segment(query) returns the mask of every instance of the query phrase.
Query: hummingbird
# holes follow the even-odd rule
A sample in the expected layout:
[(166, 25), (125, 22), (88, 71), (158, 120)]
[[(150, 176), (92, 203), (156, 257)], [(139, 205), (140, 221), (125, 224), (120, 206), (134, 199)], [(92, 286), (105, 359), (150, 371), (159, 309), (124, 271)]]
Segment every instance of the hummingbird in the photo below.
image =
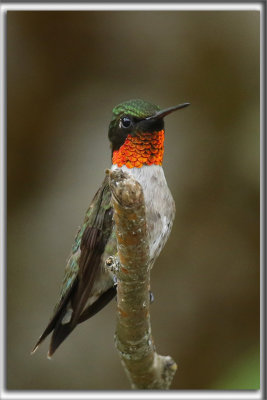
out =
[[(66, 267), (59, 298), (55, 306), (53, 314), (48, 324), (32, 351), (33, 354), (46, 337), (52, 332), (51, 340), (47, 357), (50, 358), (58, 347), (74, 329), (79, 324), (92, 317), (112, 300), (116, 295), (116, 283), (111, 272), (105, 268), (105, 261), (117, 253), (117, 244), (108, 176), (106, 176), (101, 186), (95, 195), (87, 211), (83, 222), (76, 235)], [(162, 166), (163, 161), (165, 132), (164, 127), (164, 117), (177, 110), (187, 107), (190, 103), (185, 103), (164, 109), (140, 99), (135, 99), (121, 103), (114, 107), (108, 133), (111, 148), (112, 160), (111, 170), (119, 169), (133, 176), (140, 184), (143, 190), (145, 203), (149, 249), (149, 264), (151, 268), (166, 242), (171, 231), (175, 215), (175, 204), (167, 184)]]

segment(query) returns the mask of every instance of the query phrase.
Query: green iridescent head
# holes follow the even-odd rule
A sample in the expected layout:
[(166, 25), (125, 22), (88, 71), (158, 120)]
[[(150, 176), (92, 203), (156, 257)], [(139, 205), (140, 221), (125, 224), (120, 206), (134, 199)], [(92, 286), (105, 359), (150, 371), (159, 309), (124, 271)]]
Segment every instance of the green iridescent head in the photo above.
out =
[(154, 114), (161, 109), (158, 106), (150, 103), (140, 99), (135, 99), (133, 100), (129, 100), (125, 102), (119, 104), (113, 108), (113, 119), (117, 119), (115, 118), (122, 115), (131, 115), (131, 116), (139, 119), (143, 119), (150, 116)]
[(108, 135), (112, 145), (112, 151), (119, 149), (129, 134), (133, 136), (141, 132), (152, 132), (164, 129), (164, 122), (163, 118), (171, 112), (189, 105), (189, 103), (184, 103), (180, 105), (161, 110), (158, 106), (140, 99), (134, 99), (118, 104), (113, 110), (113, 116), (109, 126), (109, 133)]

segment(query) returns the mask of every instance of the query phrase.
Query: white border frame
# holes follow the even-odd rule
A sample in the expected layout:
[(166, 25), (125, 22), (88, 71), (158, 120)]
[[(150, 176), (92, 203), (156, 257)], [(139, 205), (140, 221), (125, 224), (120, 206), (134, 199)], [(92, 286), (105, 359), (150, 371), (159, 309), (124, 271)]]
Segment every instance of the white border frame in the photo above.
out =
[[(265, 399), (264, 394), (265, 390), (264, 373), (266, 373), (265, 364), (266, 349), (264, 345), (266, 320), (264, 307), (265, 301), (264, 283), (266, 283), (265, 267), (266, 257), (265, 241), (266, 237), (265, 193), (266, 163), (264, 158), (266, 149), (265, 132), (266, 125), (264, 112), (266, 104), (265, 99), (265, 63), (266, 57), (264, 43), (266, 30), (265, 26), (266, 6), (265, 2), (237, 3), (186, 3), (98, 3), (42, 3), (38, 4), (24, 3), (1, 3), (0, 8), (0, 112), (0, 130), (1, 134), (0, 159), (1, 182), (0, 201), (0, 219), (1, 223), (0, 236), (0, 258), (1, 262), (0, 277), (0, 289), (1, 301), (0, 308), (1, 318), (0, 341), (0, 399), (112, 399), (174, 399), (182, 399), (186, 400), (201, 399), (205, 400), (214, 399)], [(261, 100), (261, 141), (261, 170), (260, 174), (261, 180), (261, 261), (260, 273), (261, 279), (261, 356), (260, 360), (261, 368), (261, 389), (257, 391), (189, 391), (170, 391), (166, 392), (156, 391), (138, 391), (134, 392), (118, 391), (109, 392), (105, 391), (6, 391), (5, 386), (5, 302), (6, 287), (5, 283), (6, 247), (6, 179), (5, 175), (6, 159), (6, 138), (5, 134), (6, 120), (6, 73), (5, 69), (6, 39), (5, 35), (6, 29), (5, 17), (8, 10), (19, 11), (47, 11), (102, 10), (124, 10), (128, 11), (137, 10), (141, 11), (152, 10), (186, 10), (203, 11), (212, 10), (216, 11), (223, 10), (249, 10), (260, 11), (261, 32), (260, 36), (261, 46), (260, 70), (261, 88), (260, 92)]]
[(201, 3), (195, 2), (164, 3), (166, 4), (158, 3), (136, 3), (132, 2), (126, 3), (94, 3), (94, 2), (87, 4), (82, 2), (80, 3), (41, 3), (37, 4), (33, 3), (3, 3), (2, 8), (3, 12), (8, 10), (25, 11), (36, 10), (41, 11), (45, 10), (50, 11), (62, 10), (67, 11), (83, 10), (92, 11), (99, 11), (103, 10), (107, 11), (116, 10), (139, 11), (154, 10), (167, 10), (174, 11), (172, 10), (188, 11), (192, 10), (197, 11), (217, 11), (221, 10), (230, 11), (239, 10), (262, 11), (262, 2), (253, 2), (241, 4), (237, 2), (235, 3), (213, 3), (205, 2)]

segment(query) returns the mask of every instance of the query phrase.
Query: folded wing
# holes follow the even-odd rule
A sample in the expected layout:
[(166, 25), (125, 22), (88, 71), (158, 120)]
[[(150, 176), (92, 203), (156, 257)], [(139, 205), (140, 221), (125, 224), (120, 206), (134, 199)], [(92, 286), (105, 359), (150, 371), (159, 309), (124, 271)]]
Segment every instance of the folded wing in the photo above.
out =
[(48, 356), (50, 358), (57, 348), (78, 324), (84, 321), (92, 316), (105, 306), (116, 294), (116, 290), (113, 286), (109, 288), (92, 304), (86, 308), (86, 304), (90, 295), (100, 267), (101, 260), (104, 250), (113, 228), (113, 210), (111, 206), (111, 195), (108, 183), (108, 178), (106, 177), (101, 187), (95, 196), (88, 210), (82, 227), (77, 234), (70, 258), (67, 264), (59, 301), (56, 306), (52, 318), (32, 351), (34, 352), (45, 338), (53, 331)]

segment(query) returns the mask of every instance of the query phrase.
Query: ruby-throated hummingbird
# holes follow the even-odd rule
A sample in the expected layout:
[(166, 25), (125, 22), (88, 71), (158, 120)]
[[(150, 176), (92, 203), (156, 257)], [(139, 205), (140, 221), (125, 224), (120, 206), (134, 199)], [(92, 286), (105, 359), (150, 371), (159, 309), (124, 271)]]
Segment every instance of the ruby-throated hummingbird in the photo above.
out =
[[(48, 355), (49, 359), (57, 348), (78, 324), (90, 318), (105, 306), (116, 294), (116, 287), (112, 275), (105, 267), (105, 262), (108, 257), (117, 253), (117, 247), (110, 190), (107, 175), (86, 213), (84, 221), (76, 236), (66, 267), (59, 300), (55, 307), (53, 316), (39, 339), (32, 352), (36, 351), (41, 342), (53, 331)], [(150, 250), (150, 261), (151, 267), (165, 244), (170, 233), (175, 215), (175, 204), (167, 184), (162, 167), (164, 148), (164, 117), (174, 111), (186, 107), (190, 103), (184, 103), (176, 106), (161, 110), (155, 105), (138, 99), (124, 102), (116, 106), (113, 110), (113, 116), (109, 126), (109, 139), (111, 143), (112, 157), (112, 170), (120, 169), (132, 175), (142, 186), (145, 201), (148, 237)]]

